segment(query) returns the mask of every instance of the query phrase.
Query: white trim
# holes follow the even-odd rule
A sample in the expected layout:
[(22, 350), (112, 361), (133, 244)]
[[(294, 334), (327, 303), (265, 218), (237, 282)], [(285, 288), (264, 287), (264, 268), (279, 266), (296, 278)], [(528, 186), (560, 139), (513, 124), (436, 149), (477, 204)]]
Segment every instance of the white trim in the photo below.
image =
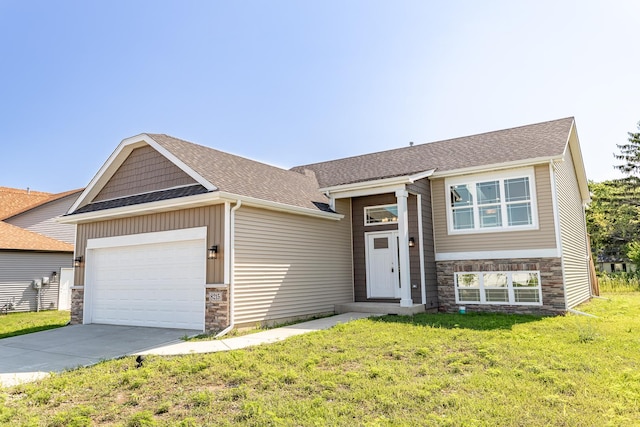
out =
[(561, 237), (560, 220), (558, 204), (558, 199), (556, 176), (555, 170), (556, 166), (554, 161), (550, 161), (549, 166), (551, 187), (552, 207), (554, 222), (555, 231), (556, 247), (558, 251), (560, 258), (562, 255), (562, 244)]
[(247, 196), (237, 195), (225, 192), (218, 192), (221, 198), (227, 200), (235, 200), (242, 201), (244, 205), (258, 207), (270, 210), (292, 213), (308, 216), (334, 220), (340, 220), (344, 218), (344, 215), (336, 213), (328, 212), (290, 205), (282, 203), (264, 200)]
[(223, 274), (223, 280), (224, 284), (229, 284), (230, 282), (231, 256), (230, 257), (231, 235), (231, 220), (230, 215), (231, 211), (230, 202), (225, 202), (224, 209), (224, 249), (225, 253), (223, 255), (224, 259)]
[[(404, 184), (410, 184), (416, 181), (430, 176), (434, 173), (435, 169), (432, 169), (410, 175), (406, 175), (397, 177), (386, 178), (360, 182), (339, 185), (321, 188), (320, 191), (324, 193), (342, 193), (347, 191), (364, 190), (381, 187), (396, 186), (401, 186), (404, 188)], [(351, 197), (357, 197), (355, 196), (344, 196), (340, 194), (338, 198)]]
[(418, 234), (419, 256), (420, 271), (421, 293), (421, 300), (422, 304), (426, 305), (426, 289), (425, 274), (424, 251), (423, 238), (422, 207), (421, 203), (422, 199), (422, 195), (417, 193), (416, 198), (417, 207), (418, 225)]
[(242, 201), (238, 200), (233, 208), (230, 209), (230, 245), (228, 249), (230, 269), (228, 296), (229, 300), (229, 325), (215, 336), (220, 337), (225, 335), (235, 327), (235, 298), (234, 294), (235, 286), (235, 213), (242, 205)]
[(560, 252), (555, 248), (551, 248), (549, 249), (509, 250), (491, 251), (461, 252), (436, 253), (435, 257), (436, 261), (474, 260), (495, 259), (537, 258), (560, 258)]
[(166, 231), (143, 233), (108, 237), (87, 239), (86, 250), (94, 249), (127, 246), (172, 242), (176, 241), (197, 240), (204, 239), (206, 247), (207, 227), (195, 227), (193, 228), (172, 230)]
[(395, 185), (378, 186), (365, 188), (334, 193), (330, 193), (332, 198), (340, 199), (347, 198), (363, 197), (367, 196), (383, 194), (392, 193), (396, 191), (405, 189), (405, 184), (393, 184)]
[(271, 210), (279, 211), (308, 216), (333, 220), (340, 220), (344, 218), (342, 214), (327, 212), (280, 203), (244, 196), (240, 196), (225, 192), (216, 191), (197, 195), (175, 198), (153, 202), (145, 203), (71, 215), (61, 217), (56, 221), (66, 224), (76, 224), (101, 220), (140, 215), (199, 206), (203, 206), (231, 201), (241, 200), (248, 206), (253, 206)]
[(405, 190), (398, 190), (395, 194), (398, 206), (398, 251), (399, 255), (398, 266), (400, 274), (400, 290), (401, 294), (400, 307), (409, 307), (413, 306), (413, 302), (411, 292), (411, 283), (410, 266), (408, 242), (409, 238), (408, 233), (408, 192)]
[(463, 168), (439, 172), (439, 171), (434, 172), (431, 178), (433, 179), (438, 178), (453, 177), (463, 175), (473, 174), (490, 173), (506, 169), (520, 168), (529, 166), (530, 167), (540, 164), (545, 164), (552, 160), (561, 160), (563, 156), (547, 156), (530, 159), (527, 159), (509, 162), (500, 163)]
[[(537, 204), (537, 193), (535, 175), (535, 171), (533, 167), (525, 167), (527, 168), (512, 169), (508, 170), (456, 177), (446, 178), (444, 183), (445, 187), (444, 195), (445, 207), (447, 219), (447, 231), (449, 235), (460, 235), (505, 232), (536, 230), (539, 228)], [(506, 211), (508, 203), (504, 194), (504, 181), (513, 178), (528, 178), (529, 184), (530, 197), (529, 202), (531, 210), (532, 223), (527, 225), (509, 226)], [(489, 180), (496, 180), (500, 181), (500, 189), (502, 197), (499, 203), (502, 214), (502, 225), (499, 227), (494, 227), (480, 228), (479, 211), (475, 184)], [(454, 229), (453, 224), (453, 216), (450, 198), (450, 187), (461, 184), (469, 184), (474, 198), (473, 203), (470, 207), (472, 208), (474, 217), (474, 229)]]

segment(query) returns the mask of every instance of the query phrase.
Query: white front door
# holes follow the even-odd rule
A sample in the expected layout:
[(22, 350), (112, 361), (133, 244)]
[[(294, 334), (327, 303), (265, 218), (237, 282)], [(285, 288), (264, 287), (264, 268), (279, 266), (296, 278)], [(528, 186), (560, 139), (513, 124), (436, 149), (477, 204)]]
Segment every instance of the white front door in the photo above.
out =
[(373, 232), (365, 234), (366, 244), (367, 294), (368, 298), (400, 298), (398, 262), (398, 231), (387, 231), (385, 232)]

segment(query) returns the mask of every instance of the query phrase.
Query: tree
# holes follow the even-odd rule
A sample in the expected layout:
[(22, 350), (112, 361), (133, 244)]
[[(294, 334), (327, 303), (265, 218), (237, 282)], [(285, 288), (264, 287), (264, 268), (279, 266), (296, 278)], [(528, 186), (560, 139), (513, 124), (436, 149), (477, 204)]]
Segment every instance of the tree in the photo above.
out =
[(625, 163), (613, 166), (627, 176), (622, 180), (626, 185), (628, 189), (637, 189), (640, 185), (640, 121), (638, 124), (638, 133), (628, 132), (628, 142), (625, 144), (617, 144), (620, 154), (614, 154), (614, 156), (617, 160), (621, 160)]
[(600, 183), (588, 182), (592, 200), (586, 213), (588, 231), (591, 237), (592, 249), (594, 254), (617, 258), (626, 257), (630, 242), (640, 242), (640, 205), (625, 202), (630, 196), (640, 200), (640, 189), (629, 190), (626, 184), (617, 179)]

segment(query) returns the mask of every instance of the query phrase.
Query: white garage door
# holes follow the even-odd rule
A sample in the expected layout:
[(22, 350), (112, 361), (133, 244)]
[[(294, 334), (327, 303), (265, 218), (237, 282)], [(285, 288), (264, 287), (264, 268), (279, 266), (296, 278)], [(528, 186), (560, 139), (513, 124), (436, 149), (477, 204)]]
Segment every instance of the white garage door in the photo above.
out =
[(204, 330), (204, 302), (205, 266), (206, 258), (203, 239), (95, 249), (92, 254), (92, 277), (90, 313), (91, 323), (191, 329)]

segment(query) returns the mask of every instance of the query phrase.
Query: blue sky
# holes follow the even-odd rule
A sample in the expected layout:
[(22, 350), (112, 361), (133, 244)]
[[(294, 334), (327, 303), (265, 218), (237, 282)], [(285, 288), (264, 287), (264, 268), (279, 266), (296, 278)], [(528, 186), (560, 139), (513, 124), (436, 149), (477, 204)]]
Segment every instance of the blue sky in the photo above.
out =
[(618, 176), (613, 168), (616, 143), (623, 143), (640, 119), (640, 61), (637, 30), (639, 1), (385, 1), (90, 1), (0, 0), (0, 186), (59, 192), (86, 185), (122, 139), (144, 132), (167, 134), (285, 168), (320, 161), (428, 142), (575, 115), (589, 179), (598, 181)]

